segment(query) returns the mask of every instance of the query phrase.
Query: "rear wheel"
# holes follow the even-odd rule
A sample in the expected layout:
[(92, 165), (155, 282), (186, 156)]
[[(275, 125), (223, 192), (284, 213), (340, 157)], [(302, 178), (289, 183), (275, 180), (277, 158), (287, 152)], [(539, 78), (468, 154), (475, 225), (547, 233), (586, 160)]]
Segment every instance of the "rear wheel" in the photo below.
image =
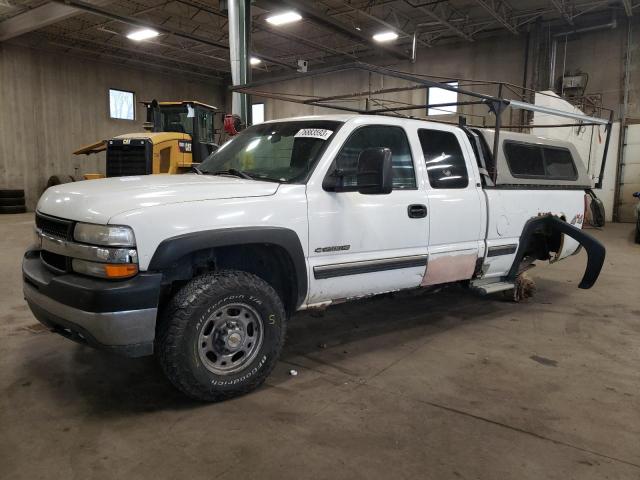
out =
[(249, 392), (261, 384), (273, 369), (282, 349), (286, 327), (286, 314), (280, 298), (270, 285), (255, 275), (237, 271), (223, 271), (197, 277), (182, 288), (170, 301), (161, 318), (157, 338), (157, 353), (162, 369), (172, 383), (180, 390), (192, 398), (205, 401), (219, 401)]

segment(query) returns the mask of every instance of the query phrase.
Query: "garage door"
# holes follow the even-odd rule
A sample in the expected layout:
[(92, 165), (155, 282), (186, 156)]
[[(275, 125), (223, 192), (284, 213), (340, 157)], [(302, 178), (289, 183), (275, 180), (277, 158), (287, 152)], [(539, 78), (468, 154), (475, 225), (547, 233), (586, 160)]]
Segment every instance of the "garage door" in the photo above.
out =
[(620, 178), (620, 185), (618, 201), (618, 219), (622, 222), (635, 222), (635, 208), (637, 200), (632, 196), (634, 192), (640, 191), (640, 123), (633, 125), (627, 125), (626, 130), (623, 163)]

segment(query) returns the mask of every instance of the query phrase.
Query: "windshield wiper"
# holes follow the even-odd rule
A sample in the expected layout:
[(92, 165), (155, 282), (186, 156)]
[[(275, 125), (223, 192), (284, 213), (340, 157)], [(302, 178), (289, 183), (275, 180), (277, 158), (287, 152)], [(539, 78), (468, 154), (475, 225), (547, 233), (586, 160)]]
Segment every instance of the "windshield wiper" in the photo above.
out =
[(233, 168), (230, 168), (230, 169), (211, 172), (204, 172), (202, 173), (213, 175), (231, 175), (236, 176), (241, 178), (253, 180), (253, 177), (244, 171)]
[(194, 172), (199, 175), (203, 175), (203, 173), (197, 166), (193, 165), (191, 167), (191, 171)]

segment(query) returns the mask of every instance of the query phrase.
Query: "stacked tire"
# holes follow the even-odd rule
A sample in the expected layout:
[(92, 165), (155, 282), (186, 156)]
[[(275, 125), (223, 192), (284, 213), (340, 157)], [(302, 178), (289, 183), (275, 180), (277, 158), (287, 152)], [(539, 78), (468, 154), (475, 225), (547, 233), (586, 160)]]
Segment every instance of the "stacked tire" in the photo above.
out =
[(0, 214), (9, 214), (26, 213), (24, 190), (12, 189), (0, 189)]

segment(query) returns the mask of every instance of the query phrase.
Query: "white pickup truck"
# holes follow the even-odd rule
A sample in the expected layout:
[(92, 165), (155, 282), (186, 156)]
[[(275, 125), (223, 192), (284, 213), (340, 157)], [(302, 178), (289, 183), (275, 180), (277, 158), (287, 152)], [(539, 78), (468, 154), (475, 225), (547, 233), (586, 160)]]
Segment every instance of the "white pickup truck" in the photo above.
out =
[(492, 153), (493, 131), (376, 115), (326, 115), (273, 121), (251, 127), (221, 147), (191, 175), (122, 177), (80, 182), (52, 187), (41, 196), (36, 213), (37, 243), (26, 252), (23, 263), (24, 295), (35, 316), (53, 330), (77, 341), (135, 357), (156, 353), (166, 375), (179, 390), (196, 399), (215, 401), (246, 392), (260, 385), (272, 370), (284, 345), (286, 322), (295, 311), (386, 292), (460, 282), (485, 293), (513, 289), (518, 275), (537, 260), (559, 261), (585, 246), (589, 258), (580, 288), (591, 288), (604, 262), (604, 247), (581, 230), (590, 180), (572, 144), (503, 131), (497, 156)]

